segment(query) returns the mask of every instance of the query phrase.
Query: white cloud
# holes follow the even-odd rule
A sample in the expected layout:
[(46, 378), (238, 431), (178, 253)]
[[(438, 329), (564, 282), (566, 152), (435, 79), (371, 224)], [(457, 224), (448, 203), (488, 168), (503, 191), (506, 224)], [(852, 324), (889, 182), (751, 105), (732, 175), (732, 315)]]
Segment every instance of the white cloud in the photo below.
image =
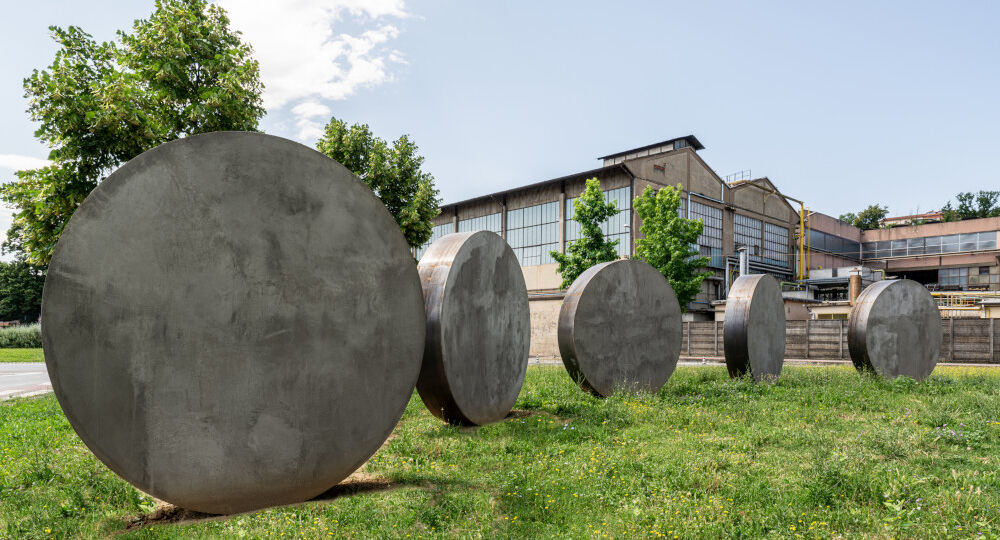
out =
[(303, 140), (310, 139), (318, 139), (323, 134), (323, 122), (329, 118), (332, 112), (329, 107), (317, 101), (307, 101), (297, 105), (290, 110), (296, 119), (296, 125), (298, 129), (297, 137)]
[(49, 160), (27, 156), (12, 154), (0, 154), (0, 168), (4, 168), (14, 170), (23, 170), (40, 168), (52, 164)]
[[(233, 27), (241, 31), (246, 41), (254, 47), (264, 85), (264, 106), (272, 113), (290, 106), (300, 140), (318, 136), (320, 126), (328, 120), (331, 112), (320, 100), (344, 100), (359, 90), (392, 81), (391, 65), (405, 63), (401, 53), (389, 47), (388, 43), (399, 35), (399, 29), (387, 21), (408, 18), (402, 0), (294, 0), (279, 2), (272, 0), (220, 0), (219, 4), (228, 11)], [(334, 31), (341, 24), (360, 29), (353, 34)]]

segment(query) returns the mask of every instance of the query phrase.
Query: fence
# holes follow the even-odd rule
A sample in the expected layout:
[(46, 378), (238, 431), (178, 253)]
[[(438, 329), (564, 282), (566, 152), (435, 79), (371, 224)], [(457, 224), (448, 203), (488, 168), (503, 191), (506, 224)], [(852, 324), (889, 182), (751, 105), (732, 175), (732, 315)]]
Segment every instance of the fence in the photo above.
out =
[[(951, 318), (942, 320), (943, 334), (941, 354), (939, 361), (965, 363), (1000, 363), (1000, 319), (972, 319)], [(786, 334), (785, 357), (796, 359), (837, 360), (850, 360), (847, 339), (848, 331), (847, 320), (793, 320), (786, 322)], [(690, 357), (719, 357), (724, 356), (723, 321), (709, 322), (684, 322), (683, 326), (681, 356)]]

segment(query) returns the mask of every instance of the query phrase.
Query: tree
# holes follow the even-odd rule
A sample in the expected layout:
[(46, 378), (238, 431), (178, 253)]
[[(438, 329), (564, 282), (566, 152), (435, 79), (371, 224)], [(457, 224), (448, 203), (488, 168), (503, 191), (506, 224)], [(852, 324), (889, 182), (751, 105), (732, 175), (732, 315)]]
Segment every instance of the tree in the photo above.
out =
[(358, 123), (348, 127), (345, 122), (334, 117), (326, 126), (323, 137), (317, 142), (317, 150), (342, 164), (365, 182), (380, 199), (395, 219), (410, 246), (419, 248), (430, 239), (432, 232), (432, 219), (440, 213), (438, 194), (432, 175), (421, 170), (424, 158), (417, 154), (418, 147), (404, 134), (390, 145), (384, 140), (373, 135), (368, 125)]
[(4, 250), (24, 253), (27, 263), (46, 266), (61, 232), (77, 207), (103, 178), (120, 164), (164, 142), (187, 135), (222, 130), (255, 131), (263, 113), (259, 69), (249, 45), (242, 43), (239, 32), (231, 30), (224, 10), (203, 0), (157, 0), (150, 19), (135, 21), (131, 33), (118, 32), (120, 43), (98, 42), (78, 27), (49, 27), (53, 38), (60, 46), (49, 69), (35, 71), (23, 82), (31, 119), (40, 123), (34, 136), (50, 147), (50, 167), (15, 172), (17, 179), (0, 189), (0, 198), (15, 208), (14, 223)]
[(636, 258), (644, 260), (663, 274), (669, 280), (683, 312), (700, 291), (702, 281), (713, 273), (699, 271), (709, 263), (710, 258), (700, 256), (695, 246), (703, 230), (703, 223), (699, 220), (687, 219), (679, 216), (681, 186), (675, 188), (668, 186), (656, 191), (648, 185), (639, 197), (634, 200), (633, 206), (642, 222), (640, 228), (643, 237), (636, 241)]
[(581, 237), (568, 245), (565, 254), (555, 251), (550, 251), (550, 255), (558, 262), (557, 271), (563, 279), (561, 287), (568, 288), (579, 275), (592, 266), (617, 259), (616, 247), (619, 240), (608, 241), (600, 227), (608, 218), (618, 213), (616, 201), (606, 202), (597, 177), (586, 180), (585, 191), (574, 202), (574, 212), (573, 219), (581, 225)]
[(17, 320), (23, 322), (32, 322), (37, 320), (40, 314), (42, 292), (45, 278), (43, 272), (21, 260), (13, 262), (0, 262), (0, 320), (5, 321)]
[(857, 216), (854, 212), (849, 212), (839, 215), (838, 219), (843, 222), (852, 225), (857, 220)]
[(961, 192), (956, 195), (957, 207), (953, 207), (950, 201), (942, 208), (943, 221), (953, 221), (1000, 216), (1000, 191), (982, 190), (976, 193), (968, 192)]
[(868, 230), (881, 228), (881, 222), (888, 214), (888, 207), (873, 204), (857, 213), (846, 213), (841, 215), (839, 219), (857, 228), (864, 230)]

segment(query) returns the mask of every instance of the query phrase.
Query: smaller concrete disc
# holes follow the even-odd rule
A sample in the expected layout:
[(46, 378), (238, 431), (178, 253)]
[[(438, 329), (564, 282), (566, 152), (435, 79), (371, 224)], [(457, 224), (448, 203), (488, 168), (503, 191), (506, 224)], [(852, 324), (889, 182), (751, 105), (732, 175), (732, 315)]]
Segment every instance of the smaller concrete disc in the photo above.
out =
[(570, 375), (585, 390), (603, 398), (621, 390), (635, 392), (656, 392), (667, 380), (676, 368), (681, 346), (681, 315), (679, 303), (667, 279), (650, 265), (640, 260), (619, 260), (593, 266), (581, 274), (570, 287), (562, 304), (558, 327), (558, 342), (563, 363)]
[(512, 249), (498, 234), (488, 231), (448, 234), (432, 244), (421, 259), (418, 268), (424, 293), (427, 328), (423, 363), (417, 385), (418, 391), (425, 404), (434, 415), (451, 424), (480, 425), (504, 419), (513, 406), (522, 386), (527, 366), (530, 340), (530, 316), (526, 286), (520, 266)]
[(739, 377), (749, 373), (756, 381), (775, 380), (780, 376), (784, 358), (785, 342), (785, 315), (783, 299), (778, 282), (771, 275), (760, 274), (741, 276), (733, 283), (726, 301), (724, 328), (724, 345), (727, 368), (731, 377)]
[(849, 315), (848, 337), (849, 349), (853, 363), (859, 371), (873, 371), (882, 377), (893, 378), (903, 375), (919, 380), (926, 378), (933, 371), (940, 353), (942, 338), (942, 325), (939, 311), (929, 291), (919, 283), (909, 280), (882, 280), (868, 287), (859, 296)]

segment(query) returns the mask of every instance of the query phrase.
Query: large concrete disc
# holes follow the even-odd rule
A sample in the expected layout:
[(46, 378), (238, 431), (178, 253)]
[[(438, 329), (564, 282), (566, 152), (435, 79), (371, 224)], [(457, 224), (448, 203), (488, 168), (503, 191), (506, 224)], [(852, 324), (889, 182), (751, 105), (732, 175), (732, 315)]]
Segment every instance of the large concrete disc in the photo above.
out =
[(594, 266), (583, 272), (571, 285), (561, 307), (558, 328), (558, 342), (563, 363), (572, 378), (584, 389), (598, 396), (608, 396), (619, 390), (655, 392), (664, 384), (676, 368), (681, 346), (681, 315), (679, 303), (667, 279), (650, 265), (640, 260), (619, 260)]
[(883, 377), (892, 378), (903, 375), (920, 380), (930, 375), (936, 365), (942, 342), (942, 325), (938, 309), (932, 297), (925, 287), (911, 280), (883, 280), (869, 286), (858, 297), (849, 315), (848, 339), (849, 349), (853, 363), (859, 371), (872, 371)]
[(228, 132), (195, 136), (159, 146), (126, 163), (93, 191), (73, 216), (53, 255), (44, 289), (42, 335), (47, 367), (58, 399), (75, 431), (101, 461), (140, 490), (183, 507), (208, 513), (226, 513), (307, 500), (332, 487), (366, 461), (388, 437), (411, 396), (419, 370), (425, 327), (419, 278), (407, 245), (391, 215), (367, 187), (341, 165), (298, 143), (263, 134)]
[(727, 368), (731, 377), (739, 377), (748, 373), (757, 381), (778, 379), (783, 365), (785, 345), (785, 315), (783, 299), (778, 282), (771, 275), (759, 274), (742, 276), (735, 280), (726, 299), (724, 330), (724, 346)]
[(513, 251), (499, 235), (488, 231), (448, 234), (433, 243), (422, 257), (418, 268), (424, 292), (427, 329), (423, 363), (417, 385), (420, 396), (430, 411), (441, 419), (455, 424), (480, 425), (502, 419), (509, 413), (520, 391), (527, 367), (530, 337), (530, 316), (526, 286), (520, 266)]

